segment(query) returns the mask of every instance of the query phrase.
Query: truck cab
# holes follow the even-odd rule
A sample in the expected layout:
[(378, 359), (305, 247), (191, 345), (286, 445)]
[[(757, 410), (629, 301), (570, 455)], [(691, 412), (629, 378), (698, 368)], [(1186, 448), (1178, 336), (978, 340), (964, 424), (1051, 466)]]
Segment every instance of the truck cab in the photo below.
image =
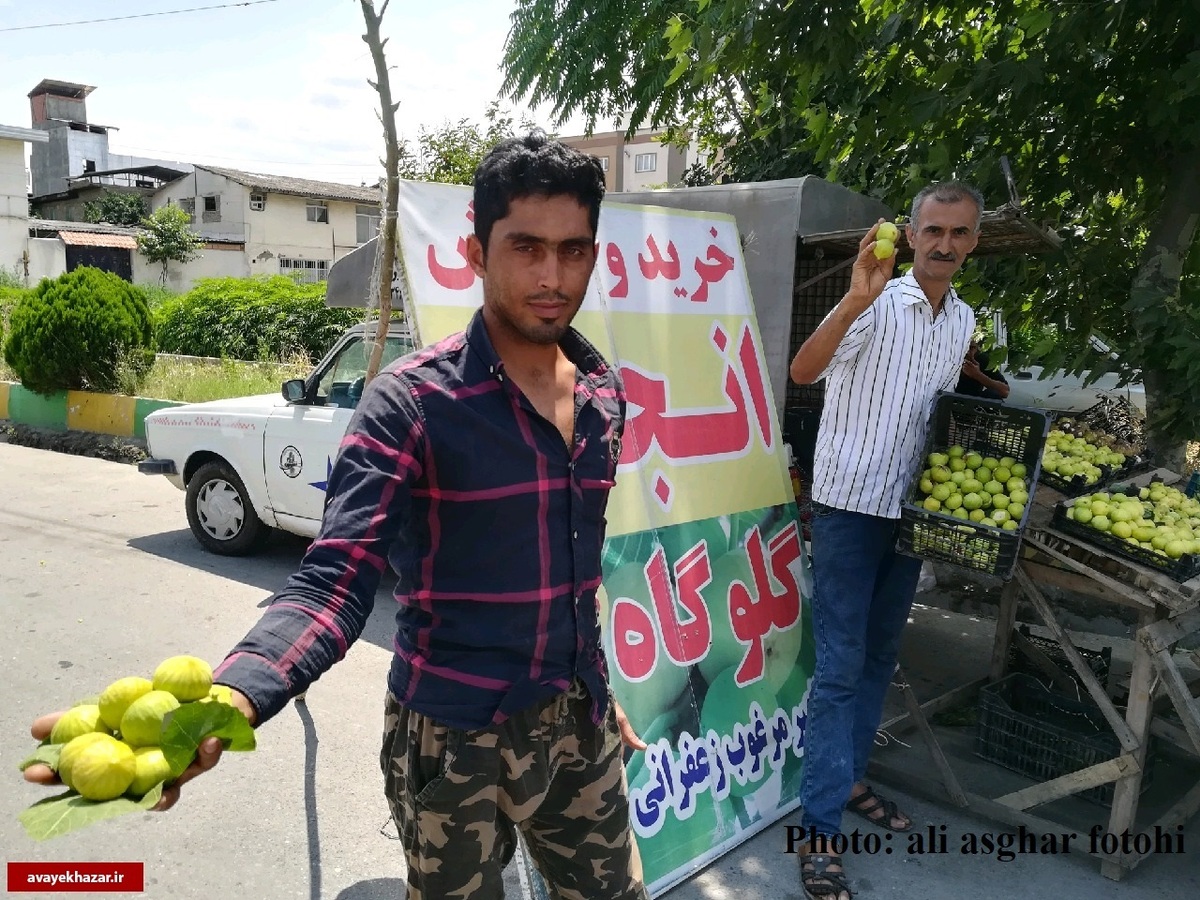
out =
[[(284, 382), (279, 393), (183, 405), (160, 410), (145, 418), (149, 458), (138, 465), (141, 473), (163, 475), (185, 493), (185, 509), (190, 529), (200, 545), (221, 555), (244, 555), (258, 549), (273, 528), (311, 537), (319, 531), (329, 473), (362, 392), (378, 323), (370, 322), (348, 328), (306, 378)], [(383, 350), (383, 366), (412, 351), (415, 345), (406, 325), (394, 320), (388, 328)]]

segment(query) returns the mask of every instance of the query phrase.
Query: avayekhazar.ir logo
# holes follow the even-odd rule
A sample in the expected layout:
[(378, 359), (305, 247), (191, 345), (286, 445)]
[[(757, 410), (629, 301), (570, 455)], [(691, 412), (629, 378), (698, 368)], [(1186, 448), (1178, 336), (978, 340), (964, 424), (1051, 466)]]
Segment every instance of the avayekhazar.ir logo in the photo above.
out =
[(7, 889), (9, 893), (26, 892), (142, 892), (144, 881), (144, 862), (7, 862)]

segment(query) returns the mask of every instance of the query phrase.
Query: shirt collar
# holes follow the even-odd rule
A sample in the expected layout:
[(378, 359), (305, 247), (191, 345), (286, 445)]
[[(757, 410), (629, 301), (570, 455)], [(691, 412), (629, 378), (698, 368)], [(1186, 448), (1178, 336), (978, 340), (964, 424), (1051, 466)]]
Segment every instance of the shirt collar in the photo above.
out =
[[(923, 290), (911, 270), (900, 277), (901, 295), (903, 305), (908, 306), (924, 303), (931, 305)], [(943, 310), (960, 299), (951, 285), (947, 290), (943, 304)]]
[[(558, 343), (565, 355), (577, 368), (580, 374), (591, 380), (601, 380), (610, 374), (609, 364), (594, 346), (573, 327), (569, 327)], [(493, 375), (504, 371), (504, 363), (495, 351), (482, 316), (482, 309), (478, 309), (474, 314), (465, 331), (466, 343)]]

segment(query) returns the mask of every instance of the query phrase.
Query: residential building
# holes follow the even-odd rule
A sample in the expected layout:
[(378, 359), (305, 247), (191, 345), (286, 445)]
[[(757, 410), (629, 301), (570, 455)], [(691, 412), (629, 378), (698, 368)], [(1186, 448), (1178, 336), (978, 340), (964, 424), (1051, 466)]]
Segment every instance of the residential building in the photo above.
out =
[(25, 162), (25, 144), (37, 145), (48, 142), (48, 136), (39, 130), (0, 125), (0, 267), (23, 277), (29, 265), (28, 246), (28, 183)]
[(244, 243), (245, 275), (288, 274), (306, 281), (324, 281), (332, 263), (376, 235), (380, 219), (380, 190), (376, 187), (350, 185), (247, 172), (197, 164), (192, 173), (163, 187), (153, 197), (154, 208), (169, 204), (177, 205), (191, 216), (194, 228), (206, 239), (223, 242), (236, 241)]
[(643, 129), (627, 140), (625, 131), (613, 131), (583, 136), (566, 136), (559, 138), (562, 142), (597, 158), (606, 174), (606, 190), (610, 192), (640, 191), (662, 186), (680, 187), (686, 169), (701, 159), (695, 146), (680, 148), (660, 142), (663, 131)]
[[(110, 153), (109, 138), (115, 127), (89, 122), (86, 101), (94, 87), (45, 78), (29, 94), (35, 148), (30, 160), (32, 173), (30, 197), (36, 216), (23, 231), (34, 254), (29, 277), (53, 276), (81, 265), (95, 265), (135, 281), (158, 280), (162, 270), (148, 265), (136, 250), (136, 229), (87, 224), (87, 205), (110, 190), (141, 194), (149, 211), (172, 203), (187, 211), (196, 232), (204, 239), (200, 258), (186, 264), (168, 266), (168, 287), (185, 291), (197, 278), (218, 275), (244, 276), (283, 274), (314, 282), (324, 280), (332, 263), (375, 236), (380, 219), (380, 192), (377, 187), (347, 185)], [(21, 209), (28, 206), (22, 190)]]

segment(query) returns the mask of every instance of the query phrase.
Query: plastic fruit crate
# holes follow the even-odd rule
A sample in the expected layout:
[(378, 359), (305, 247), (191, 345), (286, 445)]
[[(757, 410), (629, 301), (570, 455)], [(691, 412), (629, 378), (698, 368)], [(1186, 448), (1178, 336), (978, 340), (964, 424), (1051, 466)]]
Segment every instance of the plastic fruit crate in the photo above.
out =
[[(1016, 673), (980, 689), (975, 752), (979, 757), (1039, 781), (1047, 781), (1091, 766), (1120, 755), (1121, 746), (1100, 710), (1085, 693), (1078, 699), (1051, 691), (1035, 678), (1023, 673)], [(1111, 805), (1116, 783), (1108, 783), (1074, 795), (1105, 805)], [(1156, 758), (1152, 743), (1146, 755), (1142, 785), (1143, 792), (1152, 783)]]
[(1141, 454), (1145, 450), (1144, 427), (1144, 416), (1123, 398), (1102, 398), (1098, 403), (1071, 417), (1082, 429), (1098, 429), (1132, 446)]
[(1029, 484), (1029, 498), (1017, 529), (1008, 531), (925, 509), (919, 487), (919, 475), (913, 479), (902, 505), (897, 547), (901, 553), (986, 573), (1009, 579), (1017, 560), (1020, 539), (1029, 516), (1040, 472), (1042, 452), (1049, 426), (1048, 416), (1040, 410), (1009, 406), (1000, 402), (951, 393), (942, 393), (937, 398), (922, 456), (923, 461), (933, 452), (957, 445), (986, 457), (1011, 457), (1025, 465)]
[[(1058, 668), (1069, 677), (1081, 684), (1082, 680), (1071, 664), (1057, 640), (1032, 634), (1028, 625), (1021, 625), (1017, 631), (1023, 638), (1039, 650)], [(1106, 647), (1098, 651), (1076, 646), (1076, 651), (1101, 684), (1107, 686), (1111, 667), (1112, 647)], [(1036, 665), (1024, 654), (1018, 650), (1015, 641), (1010, 645), (1008, 660), (1008, 672), (1013, 673), (1022, 673), (1038, 678), (1044, 677)]]
[(1056, 490), (1067, 497), (1074, 497), (1101, 489), (1101, 485), (1105, 484), (1112, 475), (1111, 468), (1103, 465), (1098, 467), (1101, 471), (1100, 480), (1088, 484), (1080, 473), (1067, 479), (1059, 475), (1042, 469), (1039, 476), (1039, 482)]
[(1124, 557), (1145, 566), (1165, 573), (1176, 581), (1185, 582), (1200, 573), (1200, 555), (1186, 554), (1178, 558), (1172, 558), (1129, 542), (1125, 539), (1075, 521), (1065, 515), (1070, 503), (1061, 503), (1054, 508), (1053, 525), (1057, 530), (1074, 536), (1113, 555)]
[(1119, 467), (1100, 465), (1100, 480), (1091, 484), (1085, 484), (1081, 475), (1066, 478), (1043, 470), (1040, 481), (1071, 498), (1098, 489), (1101, 485), (1147, 471), (1151, 466), (1152, 456), (1145, 447), (1143, 433), (1143, 416), (1123, 398), (1105, 398), (1078, 414), (1061, 414), (1055, 417), (1055, 423), (1061, 423), (1066, 431), (1073, 434), (1080, 434), (1090, 429), (1098, 429), (1125, 443), (1130, 444), (1136, 452), (1127, 456), (1125, 463)]

